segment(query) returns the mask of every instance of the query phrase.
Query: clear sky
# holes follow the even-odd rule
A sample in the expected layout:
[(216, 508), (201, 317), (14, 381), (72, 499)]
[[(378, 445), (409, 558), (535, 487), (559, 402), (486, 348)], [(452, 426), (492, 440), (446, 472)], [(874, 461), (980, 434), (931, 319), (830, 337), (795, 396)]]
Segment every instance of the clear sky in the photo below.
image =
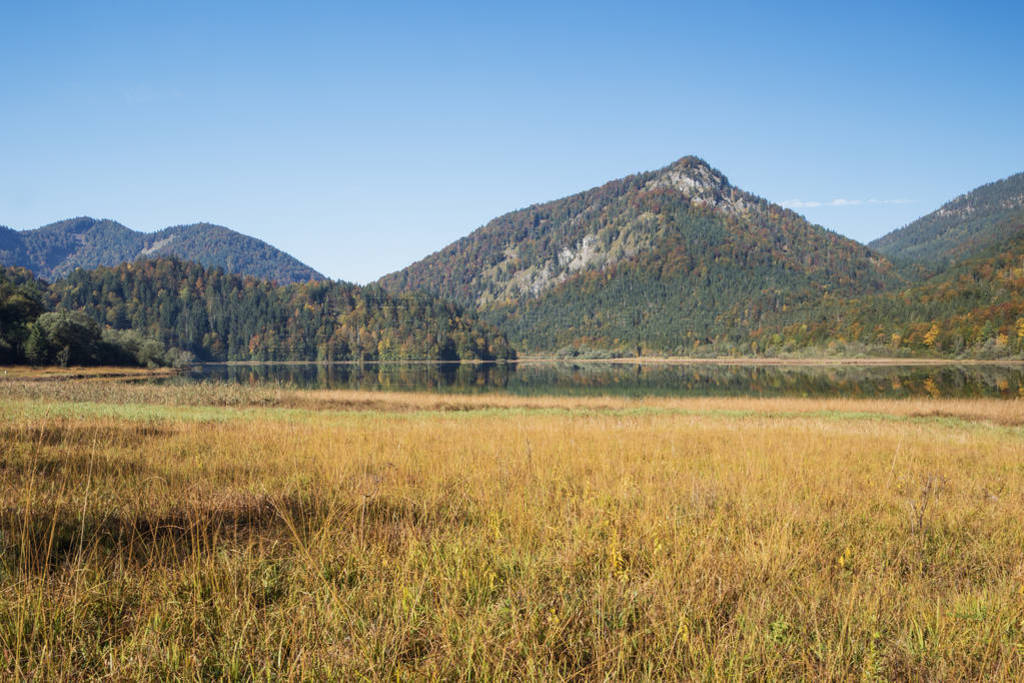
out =
[(802, 212), (811, 220), (861, 241), (878, 237), (978, 185), (1024, 170), (1024, 10), (1019, 2), (828, 3), (654, 2), (503, 3), (23, 2), (0, 1), (0, 223), (22, 230), (76, 215), (112, 218), (140, 231), (206, 220), (264, 239), (332, 277), (364, 283), (418, 259), (509, 210), (571, 194), (633, 172), (658, 168), (686, 154), (697, 154), (725, 173), (735, 185)]

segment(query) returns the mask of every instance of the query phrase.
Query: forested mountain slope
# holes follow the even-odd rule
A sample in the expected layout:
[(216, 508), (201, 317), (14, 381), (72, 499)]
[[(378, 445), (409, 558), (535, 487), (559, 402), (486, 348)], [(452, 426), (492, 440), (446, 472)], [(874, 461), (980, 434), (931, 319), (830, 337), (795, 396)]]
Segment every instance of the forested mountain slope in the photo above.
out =
[(489, 360), (514, 358), (515, 354), (503, 334), (457, 306), (422, 293), (391, 294), (380, 288), (325, 281), (278, 286), (265, 280), (241, 276), (168, 257), (75, 272), (48, 287), (50, 304), (61, 310), (78, 311), (113, 329), (133, 329), (167, 345), (189, 351), (201, 360)]
[(1024, 353), (1024, 216), (1019, 216), (994, 224), (993, 231), (1011, 236), (970, 258), (961, 261), (920, 283), (902, 290), (849, 299), (829, 297), (811, 306), (792, 311), (787, 317), (767, 324), (751, 335), (761, 348), (793, 349), (855, 343), (877, 348), (886, 346), (893, 351), (942, 355), (1002, 357)]
[(46, 284), (24, 268), (0, 266), (0, 364), (29, 363), (43, 365), (180, 365), (191, 361), (188, 354), (176, 349), (168, 349), (154, 339), (146, 337), (133, 330), (117, 330), (103, 326), (80, 311), (53, 310), (48, 301)]
[(26, 269), (0, 266), (0, 364), (10, 364), (24, 359), (23, 349), (30, 332), (29, 325), (33, 322), (46, 310), (45, 301), (45, 284), (36, 278)]
[(281, 283), (305, 282), (324, 279), (322, 275), (289, 255), (260, 240), (239, 233), (224, 227), (203, 223), (171, 227), (154, 233), (136, 232), (114, 221), (81, 217), (51, 224), (34, 230), (16, 231), (0, 226), (0, 265), (26, 267), (43, 279), (51, 281), (61, 278), (79, 267), (88, 269), (100, 266), (113, 266), (143, 258), (174, 256), (209, 266), (221, 267), (229, 272), (257, 277)]
[(1024, 216), (1024, 172), (979, 187), (950, 201), (935, 211), (870, 243), (871, 247), (895, 260), (920, 264), (934, 272), (957, 261), (975, 256), (1013, 236)]
[(483, 316), (503, 328), (521, 351), (551, 351), (565, 346), (629, 352), (687, 353), (704, 344), (728, 349), (743, 345), (766, 318), (829, 295), (852, 296), (881, 291), (899, 282), (889, 261), (862, 245), (808, 222), (797, 214), (731, 186), (725, 176), (696, 157), (686, 157), (660, 170), (633, 175), (575, 195), (506, 214), (416, 264), (379, 280), (390, 291), (423, 290), (477, 307)]

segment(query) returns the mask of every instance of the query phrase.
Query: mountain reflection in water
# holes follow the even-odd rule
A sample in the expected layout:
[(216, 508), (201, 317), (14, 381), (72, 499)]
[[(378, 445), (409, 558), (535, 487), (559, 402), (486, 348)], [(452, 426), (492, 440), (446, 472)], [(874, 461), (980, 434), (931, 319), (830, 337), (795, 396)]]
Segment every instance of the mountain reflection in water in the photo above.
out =
[(984, 397), (1015, 398), (1024, 396), (1024, 367), (1017, 365), (937, 365), (927, 366), (785, 365), (639, 364), (610, 363), (533, 362), (515, 364), (404, 363), (356, 364), (267, 364), (237, 365), (207, 364), (194, 367), (190, 379), (250, 383), (274, 383), (301, 388), (472, 393), (496, 392), (520, 395), (712, 396), (849, 397)]

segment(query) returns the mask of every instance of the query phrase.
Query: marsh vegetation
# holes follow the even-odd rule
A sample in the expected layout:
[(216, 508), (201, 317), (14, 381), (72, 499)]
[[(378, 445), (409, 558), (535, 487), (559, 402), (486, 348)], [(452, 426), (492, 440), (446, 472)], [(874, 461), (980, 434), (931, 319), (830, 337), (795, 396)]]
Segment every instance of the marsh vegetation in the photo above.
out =
[(4, 676), (148, 678), (754, 678), (1019, 679), (1024, 673), (1024, 527), (1024, 413), (1019, 400), (544, 397), (306, 390), (261, 385), (128, 383), (99, 379), (37, 382), (12, 379), (0, 384), (0, 671)]

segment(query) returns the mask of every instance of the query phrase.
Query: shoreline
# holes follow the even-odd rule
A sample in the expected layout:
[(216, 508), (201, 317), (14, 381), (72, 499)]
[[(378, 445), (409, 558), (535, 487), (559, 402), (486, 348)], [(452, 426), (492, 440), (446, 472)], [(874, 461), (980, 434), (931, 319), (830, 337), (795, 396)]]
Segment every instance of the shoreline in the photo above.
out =
[(708, 358), (647, 356), (614, 358), (563, 358), (540, 356), (529, 356), (511, 360), (460, 360), (450, 361), (428, 360), (320, 361), (315, 360), (263, 361), (221, 361), (195, 362), (194, 366), (302, 366), (317, 365), (332, 366), (405, 365), (505, 365), (558, 364), (682, 365), (759, 366), (923, 366), (992, 365), (1024, 366), (1024, 359), (964, 359), (883, 357), (871, 358), (833, 358), (829, 357), (801, 358), (723, 357)]
[[(357, 366), (460, 365), (478, 366), (487, 365), (615, 365), (755, 367), (925, 367), (985, 366), (1024, 367), (1024, 359), (991, 359), (894, 358), (890, 357), (870, 358), (782, 358), (726, 357), (707, 358), (650, 356), (600, 359), (588, 358), (561, 358), (538, 356), (528, 356), (513, 360), (484, 361), (478, 360), (444, 361), (430, 360), (322, 361), (214, 361), (193, 363), (191, 367), (328, 366)], [(106, 366), (39, 367), (15, 365), (0, 367), (0, 380), (51, 381), (79, 379), (138, 379), (170, 377), (188, 373), (188, 368), (141, 368)]]
[(553, 363), (558, 362), (578, 364), (595, 363), (623, 364), (699, 365), (766, 366), (940, 366), (965, 365), (1008, 365), (1015, 366), (1024, 365), (1024, 359), (991, 359), (898, 358), (894, 357), (860, 358), (833, 358), (829, 357), (799, 358), (729, 357), (702, 358), (698, 357), (676, 357), (642, 356), (638, 357), (602, 359), (563, 359), (539, 357), (530, 357), (522, 358), (514, 362), (525, 363)]

